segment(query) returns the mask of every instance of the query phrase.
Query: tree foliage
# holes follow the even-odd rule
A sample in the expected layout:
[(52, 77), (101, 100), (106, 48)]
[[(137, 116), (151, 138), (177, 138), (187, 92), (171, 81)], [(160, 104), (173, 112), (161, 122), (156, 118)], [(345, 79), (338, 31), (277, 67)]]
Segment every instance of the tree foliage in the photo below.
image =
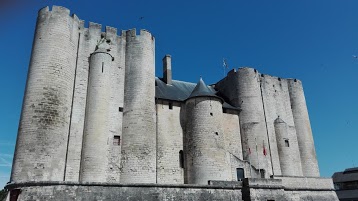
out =
[(7, 193), (8, 192), (4, 189), (3, 188), (0, 192), (0, 201), (1, 201), (5, 200)]

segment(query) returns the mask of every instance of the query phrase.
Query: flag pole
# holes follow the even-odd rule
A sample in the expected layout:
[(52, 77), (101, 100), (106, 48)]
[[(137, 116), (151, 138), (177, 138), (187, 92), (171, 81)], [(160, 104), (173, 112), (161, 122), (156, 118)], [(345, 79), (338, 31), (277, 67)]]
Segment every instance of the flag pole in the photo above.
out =
[(224, 72), (223, 76), (225, 77), (226, 73), (226, 68), (228, 68), (227, 62), (225, 58), (223, 58), (223, 74)]

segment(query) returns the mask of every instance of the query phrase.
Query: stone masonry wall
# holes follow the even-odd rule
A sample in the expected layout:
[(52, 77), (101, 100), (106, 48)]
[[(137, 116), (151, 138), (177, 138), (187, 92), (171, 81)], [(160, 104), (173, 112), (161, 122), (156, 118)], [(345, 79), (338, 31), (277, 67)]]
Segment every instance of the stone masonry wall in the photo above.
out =
[(210, 186), (188, 185), (122, 185), (118, 184), (114, 185), (108, 184), (97, 184), (91, 183), (93, 184), (51, 185), (22, 187), (21, 192), (18, 198), (18, 201), (38, 200), (41, 201), (66, 201), (70, 200), (89, 201), (95, 201), (99, 200), (106, 201), (116, 200), (147, 201), (157, 201), (161, 200), (170, 201), (184, 201), (188, 200), (197, 201), (220, 201), (218, 200), (226, 201), (230, 200), (241, 201), (241, 191), (240, 187), (231, 187), (233, 186), (226, 187)]
[(243, 159), (242, 150), (241, 140), (240, 129), (240, 124), (238, 114), (235, 114), (223, 113), (223, 120), (222, 118), (224, 134), (225, 146), (226, 151), (238, 158)]
[(75, 86), (74, 87), (73, 108), (71, 118), (71, 125), (70, 129), (67, 153), (66, 172), (65, 181), (79, 181), (82, 148), (85, 117), (85, 111), (87, 99), (87, 89), (89, 73), (89, 60), (91, 53), (93, 53), (98, 42), (101, 38), (101, 26), (102, 25), (90, 22), (89, 24), (89, 28), (84, 28), (84, 21), (81, 21), (79, 47), (77, 63)]
[[(107, 182), (120, 182), (120, 168), (122, 132), (123, 111), (124, 91), (125, 59), (126, 37), (124, 31), (122, 32), (121, 36), (117, 36), (117, 29), (110, 27), (106, 27), (106, 39), (111, 40), (111, 54), (114, 55), (114, 60), (112, 61), (111, 74), (110, 99), (110, 109), (108, 123), (109, 121), (109, 143), (113, 146), (109, 146), (109, 162), (107, 172), (108, 170), (108, 175)], [(114, 138), (117, 138), (115, 142), (113, 142)]]
[[(277, 175), (281, 175), (280, 163), (285, 166), (289, 166), (290, 171), (290, 175), (302, 176), (301, 161), (298, 146), (295, 127), (293, 116), (291, 108), (290, 99), (287, 80), (272, 76), (268, 75), (261, 74), (261, 87), (263, 100), (265, 111), (265, 115), (270, 145), (271, 154), (272, 158), (274, 174)], [(287, 125), (287, 139), (289, 139), (289, 147), (285, 150), (291, 152), (287, 155), (289, 158), (289, 160), (281, 161), (279, 159), (279, 154), (286, 154), (284, 153), (279, 153), (277, 145), (279, 144), (276, 140), (274, 122), (279, 116)]]
[(181, 103), (175, 102), (171, 102), (172, 106), (172, 109), (169, 108), (169, 101), (159, 100), (156, 105), (157, 115), (157, 183), (178, 184), (184, 184), (184, 170), (181, 166), (180, 156), (180, 151), (184, 152), (183, 151), (183, 131), (181, 125), (180, 119), (181, 107)]

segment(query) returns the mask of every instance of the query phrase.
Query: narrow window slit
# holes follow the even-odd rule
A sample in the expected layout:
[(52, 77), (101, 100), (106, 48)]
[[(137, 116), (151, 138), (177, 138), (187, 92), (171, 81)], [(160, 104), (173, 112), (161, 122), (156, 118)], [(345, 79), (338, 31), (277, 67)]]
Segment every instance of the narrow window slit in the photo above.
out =
[(184, 168), (184, 157), (183, 150), (180, 150), (179, 153), (179, 162), (180, 168)]
[(288, 139), (284, 139), (285, 143), (285, 146), (288, 147), (289, 147), (289, 140)]
[(102, 74), (104, 70), (104, 62), (102, 62)]

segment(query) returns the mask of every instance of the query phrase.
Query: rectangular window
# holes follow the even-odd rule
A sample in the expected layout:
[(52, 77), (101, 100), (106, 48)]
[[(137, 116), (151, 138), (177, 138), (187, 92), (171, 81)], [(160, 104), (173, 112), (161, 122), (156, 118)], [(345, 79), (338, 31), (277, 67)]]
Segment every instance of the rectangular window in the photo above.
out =
[(119, 112), (123, 112), (123, 107), (119, 107)]
[(244, 173), (244, 169), (242, 168), (236, 168), (237, 175), (237, 179), (238, 181), (242, 181), (245, 177)]
[(102, 62), (102, 74), (104, 70), (104, 62)]
[(172, 110), (173, 108), (173, 103), (171, 102), (169, 102), (169, 109)]
[(118, 146), (120, 145), (120, 136), (114, 136), (113, 141), (113, 145)]

